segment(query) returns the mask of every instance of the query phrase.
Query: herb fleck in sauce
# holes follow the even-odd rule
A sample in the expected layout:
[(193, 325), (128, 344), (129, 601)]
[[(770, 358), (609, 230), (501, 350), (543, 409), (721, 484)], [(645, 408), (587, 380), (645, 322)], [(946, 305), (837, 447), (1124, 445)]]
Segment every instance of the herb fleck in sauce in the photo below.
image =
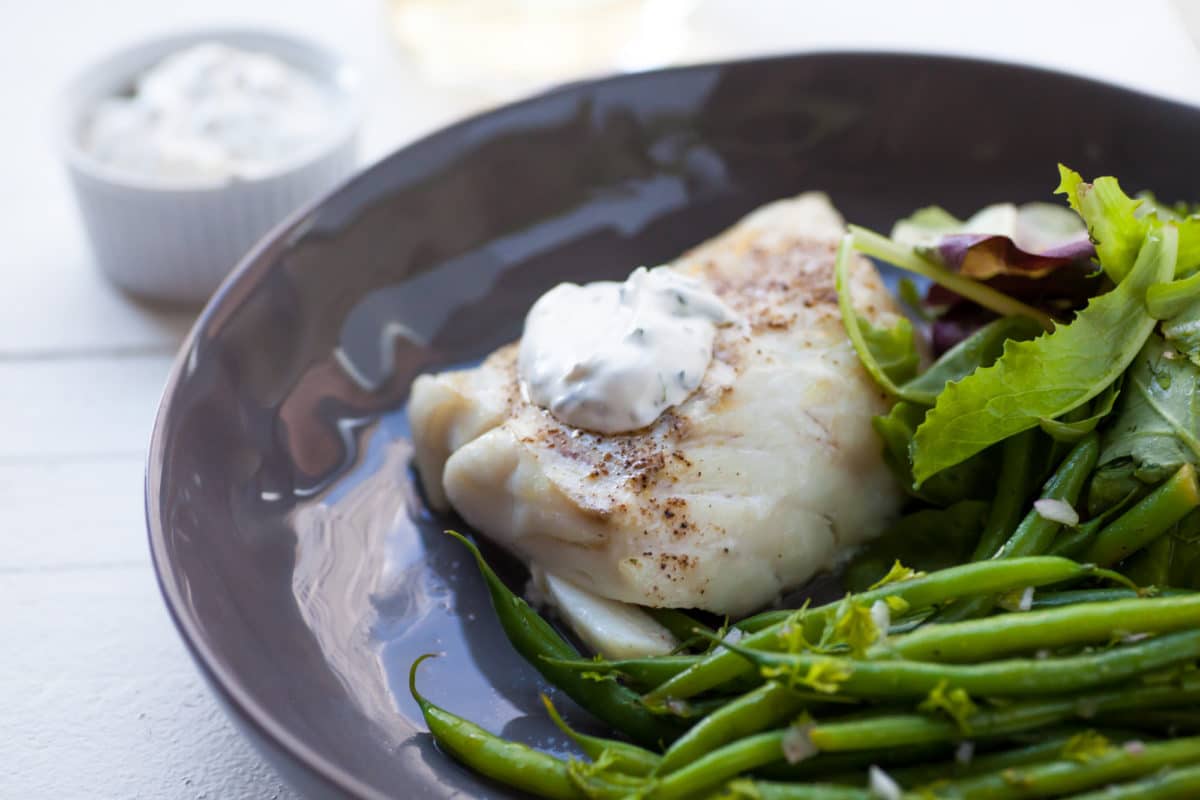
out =
[(703, 284), (668, 268), (638, 269), (624, 283), (598, 282), (582, 285), (563, 283), (543, 295), (528, 312), (517, 367), (523, 391), (532, 402), (548, 410), (559, 421), (578, 428), (609, 434), (637, 430), (654, 422), (666, 410), (681, 403), (699, 387), (711, 358), (717, 327), (734, 322), (736, 316)]

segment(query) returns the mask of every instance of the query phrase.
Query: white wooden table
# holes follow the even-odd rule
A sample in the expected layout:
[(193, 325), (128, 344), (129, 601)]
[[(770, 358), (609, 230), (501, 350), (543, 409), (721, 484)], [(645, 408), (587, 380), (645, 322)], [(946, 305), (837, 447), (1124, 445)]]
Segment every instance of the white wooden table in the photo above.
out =
[[(149, 565), (142, 514), (143, 456), (162, 382), (192, 316), (136, 306), (97, 276), (52, 145), (49, 110), (56, 90), (78, 67), (120, 45), (154, 33), (211, 24), (263, 24), (312, 35), (349, 54), (365, 72), (370, 100), (364, 162), (487, 102), (482, 98), (432, 87), (421, 80), (392, 43), (379, 0), (175, 0), (115, 0), (91, 4), (76, 0), (0, 0), (0, 95), (5, 109), (0, 129), (0, 391), (0, 505), (6, 522), (0, 526), (0, 798), (294, 798), (236, 734), (208, 694), (165, 613)], [(959, 52), (1040, 63), (1105, 78), (1185, 100), (1200, 101), (1200, 57), (1180, 23), (1179, 8), (1164, 2), (1142, 3), (1135, 14), (1125, 2), (1000, 2), (824, 3), (711, 1), (699, 11), (687, 60), (794, 49), (872, 48)]]

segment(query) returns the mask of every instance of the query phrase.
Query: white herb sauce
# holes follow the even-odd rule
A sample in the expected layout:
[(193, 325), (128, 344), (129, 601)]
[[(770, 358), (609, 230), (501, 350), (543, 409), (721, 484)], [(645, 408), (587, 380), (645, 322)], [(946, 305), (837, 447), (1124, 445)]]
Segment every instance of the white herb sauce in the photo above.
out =
[(81, 145), (99, 161), (113, 167), (156, 178), (205, 182), (262, 177), (304, 154), (329, 133), (334, 114), (331, 96), (311, 77), (270, 55), (243, 50), (214, 42), (197, 45), (171, 55), (138, 77), (131, 93), (100, 102), (81, 132)]
[(651, 269), (637, 268), (625, 282), (562, 283), (542, 296), (527, 313), (517, 367), (522, 389), (529, 401), (549, 411), (556, 419), (570, 426), (607, 434), (635, 431), (654, 422), (664, 411), (681, 403), (698, 388), (711, 360), (717, 327), (735, 322), (735, 316), (718, 297), (698, 281), (665, 267)]

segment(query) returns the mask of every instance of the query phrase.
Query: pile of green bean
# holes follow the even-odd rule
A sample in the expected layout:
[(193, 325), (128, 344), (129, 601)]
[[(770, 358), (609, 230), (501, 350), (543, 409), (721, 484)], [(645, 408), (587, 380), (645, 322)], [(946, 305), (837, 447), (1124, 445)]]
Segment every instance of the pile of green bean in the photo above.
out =
[[(623, 738), (596, 738), (570, 729), (547, 698), (547, 712), (584, 755), (567, 761), (498, 737), (432, 703), (416, 687), (420, 658), (412, 667), (411, 690), (437, 743), (473, 771), (533, 797), (668, 800), (675, 798), (1030, 798), (1035, 797), (1200, 798), (1200, 735), (1200, 703), (1200, 592), (1137, 586), (1112, 566), (1143, 549), (1200, 502), (1194, 471), (1182, 472), (1102, 526), (1067, 531), (1067, 546), (1057, 524), (1030, 511), (991, 547), (993, 556), (922, 574), (897, 563), (877, 585), (824, 605), (766, 612), (718, 632), (680, 612), (662, 613), (659, 620), (691, 643), (674, 655), (612, 661), (586, 658), (496, 576), (473, 543), (457, 534), (476, 560), (503, 629), (516, 649), (545, 679)], [(1073, 501), (1095, 461), (1096, 438), (1088, 436), (1074, 445), (1042, 488), (1042, 495)]]

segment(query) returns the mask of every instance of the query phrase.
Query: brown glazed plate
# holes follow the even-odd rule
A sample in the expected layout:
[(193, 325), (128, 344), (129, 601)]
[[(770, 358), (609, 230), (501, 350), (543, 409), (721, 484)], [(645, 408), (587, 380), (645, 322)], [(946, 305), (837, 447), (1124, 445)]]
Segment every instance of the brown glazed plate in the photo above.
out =
[[(624, 277), (635, 265), (663, 263), (767, 201), (810, 189), (825, 189), (850, 221), (886, 229), (895, 218), (932, 202), (964, 214), (992, 201), (1048, 199), (1060, 160), (1089, 175), (1116, 173), (1130, 189), (1153, 186), (1165, 200), (1200, 197), (1194, 152), (1200, 139), (1200, 110), (1079, 78), (1012, 65), (921, 55), (841, 53), (783, 57), (665, 70), (573, 85), (464, 121), (387, 157), (284, 225), (254, 250), (204, 310), (175, 365), (152, 437), (147, 475), (147, 517), (154, 562), (168, 606), (197, 663), (234, 718), (291, 783), (309, 797), (498, 798), (514, 796), (473, 776), (435, 748), (405, 687), (409, 665), (422, 652), (446, 653), (423, 667), (421, 686), (432, 700), (497, 732), (557, 752), (569, 751), (539, 708), (541, 681), (503, 639), (478, 576), (460, 547), (439, 532), (455, 522), (428, 512), (410, 469), (404, 404), (409, 384), (422, 371), (470, 363), (518, 336), (525, 311), (538, 295), (559, 281)], [(519, 568), (506, 563), (514, 587), (523, 579)]]

